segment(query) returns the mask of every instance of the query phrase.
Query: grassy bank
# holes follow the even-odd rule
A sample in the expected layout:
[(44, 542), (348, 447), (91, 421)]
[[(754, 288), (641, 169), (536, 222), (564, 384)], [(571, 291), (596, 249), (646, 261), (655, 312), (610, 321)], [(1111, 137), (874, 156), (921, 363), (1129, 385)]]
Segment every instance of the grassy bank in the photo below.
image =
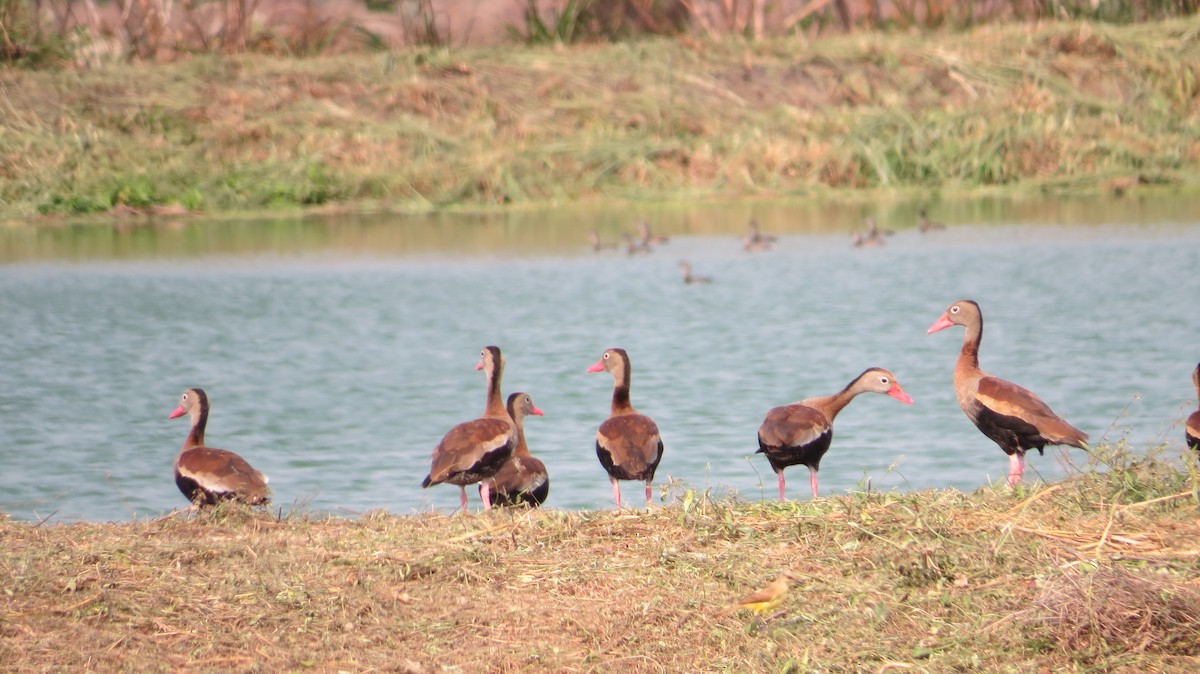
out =
[[(1194, 671), (1200, 660), (1200, 525), (1195, 478), (1159, 462), (1098, 448), (1097, 454), (1116, 468), (1025, 491), (866, 493), (795, 503), (717, 501), (678, 489), (668, 505), (645, 512), (515, 512), (397, 517), (380, 511), (354, 519), (254, 513), (233, 509), (150, 522), (58, 525), (0, 521), (0, 659), (10, 671), (213, 671), (578, 672)], [(732, 601), (767, 582), (785, 568), (803, 578), (776, 611), (759, 618), (726, 608)]]
[(211, 212), (332, 207), (412, 209), (558, 203), (602, 198), (635, 200), (837, 193), (848, 190), (1095, 190), (1149, 183), (1196, 183), (1200, 164), (1199, 30), (1194, 19), (1126, 26), (1074, 24), (990, 25), (962, 33), (849, 35), (810, 42), (797, 38), (750, 43), (686, 38), (589, 47), (411, 51), (308, 59), (204, 56), (177, 63), (50, 71), (0, 69), (0, 221), (46, 214), (189, 210)]

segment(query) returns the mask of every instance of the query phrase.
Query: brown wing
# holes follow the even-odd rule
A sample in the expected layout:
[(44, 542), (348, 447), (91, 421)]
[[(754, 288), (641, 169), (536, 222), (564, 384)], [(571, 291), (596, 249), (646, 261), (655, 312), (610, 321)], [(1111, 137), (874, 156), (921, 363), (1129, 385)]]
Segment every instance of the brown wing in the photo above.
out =
[(1200, 449), (1200, 409), (1190, 415), (1186, 422), (1186, 436), (1190, 445), (1195, 449)]
[(1087, 435), (1071, 425), (1054, 413), (1047, 404), (1034, 393), (1009, 381), (991, 376), (984, 376), (979, 381), (975, 400), (996, 414), (1015, 417), (1037, 428), (1038, 432), (1053, 444), (1065, 444), (1086, 448)]
[(434, 450), (432, 456), (432, 465), (427, 484), (437, 484), (444, 481), (454, 473), (472, 472), (481, 464), (489, 462), (491, 457), (496, 453), (509, 454), (515, 444), (515, 429), (511, 422), (492, 418), (481, 418), (457, 425), (450, 430)]
[(802, 404), (797, 403), (774, 408), (767, 413), (758, 433), (761, 445), (769, 448), (798, 447), (810, 444), (832, 429), (830, 422), (820, 411)]
[[(601, 424), (597, 433), (597, 449), (608, 454), (612, 465), (611, 471), (620, 479), (650, 479), (662, 455), (663, 445), (657, 426), (650, 418), (640, 414), (633, 414), (611, 417)], [(621, 474), (631, 476), (621, 478)]]
[(176, 469), (181, 476), (195, 482), (201, 489), (219, 495), (234, 494), (251, 503), (263, 502), (269, 493), (267, 486), (269, 480), (267, 476), (255, 469), (244, 459), (235, 453), (221, 449), (205, 447), (197, 447), (181, 453), (178, 459)]
[(492, 479), (492, 489), (499, 493), (510, 494), (532, 493), (548, 481), (548, 475), (545, 465), (539, 460), (530, 456), (512, 456), (501, 468)]

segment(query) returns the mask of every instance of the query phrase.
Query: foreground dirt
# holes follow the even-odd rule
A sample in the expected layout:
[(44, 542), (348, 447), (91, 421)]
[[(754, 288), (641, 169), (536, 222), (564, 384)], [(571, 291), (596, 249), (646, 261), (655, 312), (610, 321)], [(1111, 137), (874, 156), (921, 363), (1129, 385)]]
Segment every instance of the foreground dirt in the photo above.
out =
[[(1200, 519), (1190, 489), (1163, 495), (1136, 477), (1112, 493), (1113, 479), (1094, 476), (1031, 492), (864, 494), (796, 504), (711, 502), (691, 491), (649, 512), (517, 512), (399, 517), (377, 512), (356, 520), (274, 516), (234, 510), (123, 524), (42, 524), (0, 521), (0, 659), (8, 671), (202, 671), (579, 672), (1194, 671), (1200, 664)], [(728, 605), (787, 569), (802, 579), (776, 610), (758, 618)], [(1167, 490), (1182, 486), (1178, 476), (1154, 484)]]

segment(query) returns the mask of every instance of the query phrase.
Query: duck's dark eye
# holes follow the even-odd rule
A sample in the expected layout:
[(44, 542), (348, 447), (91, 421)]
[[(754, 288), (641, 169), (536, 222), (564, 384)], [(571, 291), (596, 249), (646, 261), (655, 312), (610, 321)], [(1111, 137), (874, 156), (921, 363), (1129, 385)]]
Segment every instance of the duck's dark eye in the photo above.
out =
[(950, 311), (952, 312), (950, 313), (958, 313), (960, 308), (956, 305), (951, 307)]
[(604, 360), (605, 359), (609, 359), (610, 358), (610, 354), (609, 352), (605, 352), (603, 355)]
[(881, 377), (880, 380), (882, 384), (888, 384), (889, 382), (889, 378), (885, 377)]

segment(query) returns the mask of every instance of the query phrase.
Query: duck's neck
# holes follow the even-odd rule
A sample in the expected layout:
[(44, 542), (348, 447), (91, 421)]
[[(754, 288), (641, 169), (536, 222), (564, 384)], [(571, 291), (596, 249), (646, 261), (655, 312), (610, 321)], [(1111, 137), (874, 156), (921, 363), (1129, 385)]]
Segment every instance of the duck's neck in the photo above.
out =
[(510, 418), (504, 402), (502, 398), (501, 388), (502, 370), (502, 365), (497, 362), (488, 373), (487, 397), (484, 415), (485, 417), (506, 418)]
[(636, 412), (631, 403), (630, 393), (631, 375), (631, 369), (629, 361), (624, 361), (622, 369), (614, 373), (614, 387), (611, 406), (611, 415), (635, 414)]
[(205, 444), (205, 434), (208, 412), (208, 405), (203, 401), (193, 407), (190, 414), (191, 426), (189, 434), (183, 446), (183, 451), (197, 447), (203, 447)]
[(817, 409), (823, 413), (831, 423), (837, 415), (861, 390), (854, 388), (860, 380), (856, 379), (839, 392), (832, 395), (804, 400), (803, 404)]
[(972, 375), (980, 372), (978, 354), (982, 337), (983, 327), (982, 317), (976, 322), (965, 325), (964, 340), (956, 368), (956, 375)]
[(523, 428), (523, 415), (516, 414), (512, 418), (516, 428), (517, 440), (517, 444), (513, 451), (513, 456), (530, 456)]

